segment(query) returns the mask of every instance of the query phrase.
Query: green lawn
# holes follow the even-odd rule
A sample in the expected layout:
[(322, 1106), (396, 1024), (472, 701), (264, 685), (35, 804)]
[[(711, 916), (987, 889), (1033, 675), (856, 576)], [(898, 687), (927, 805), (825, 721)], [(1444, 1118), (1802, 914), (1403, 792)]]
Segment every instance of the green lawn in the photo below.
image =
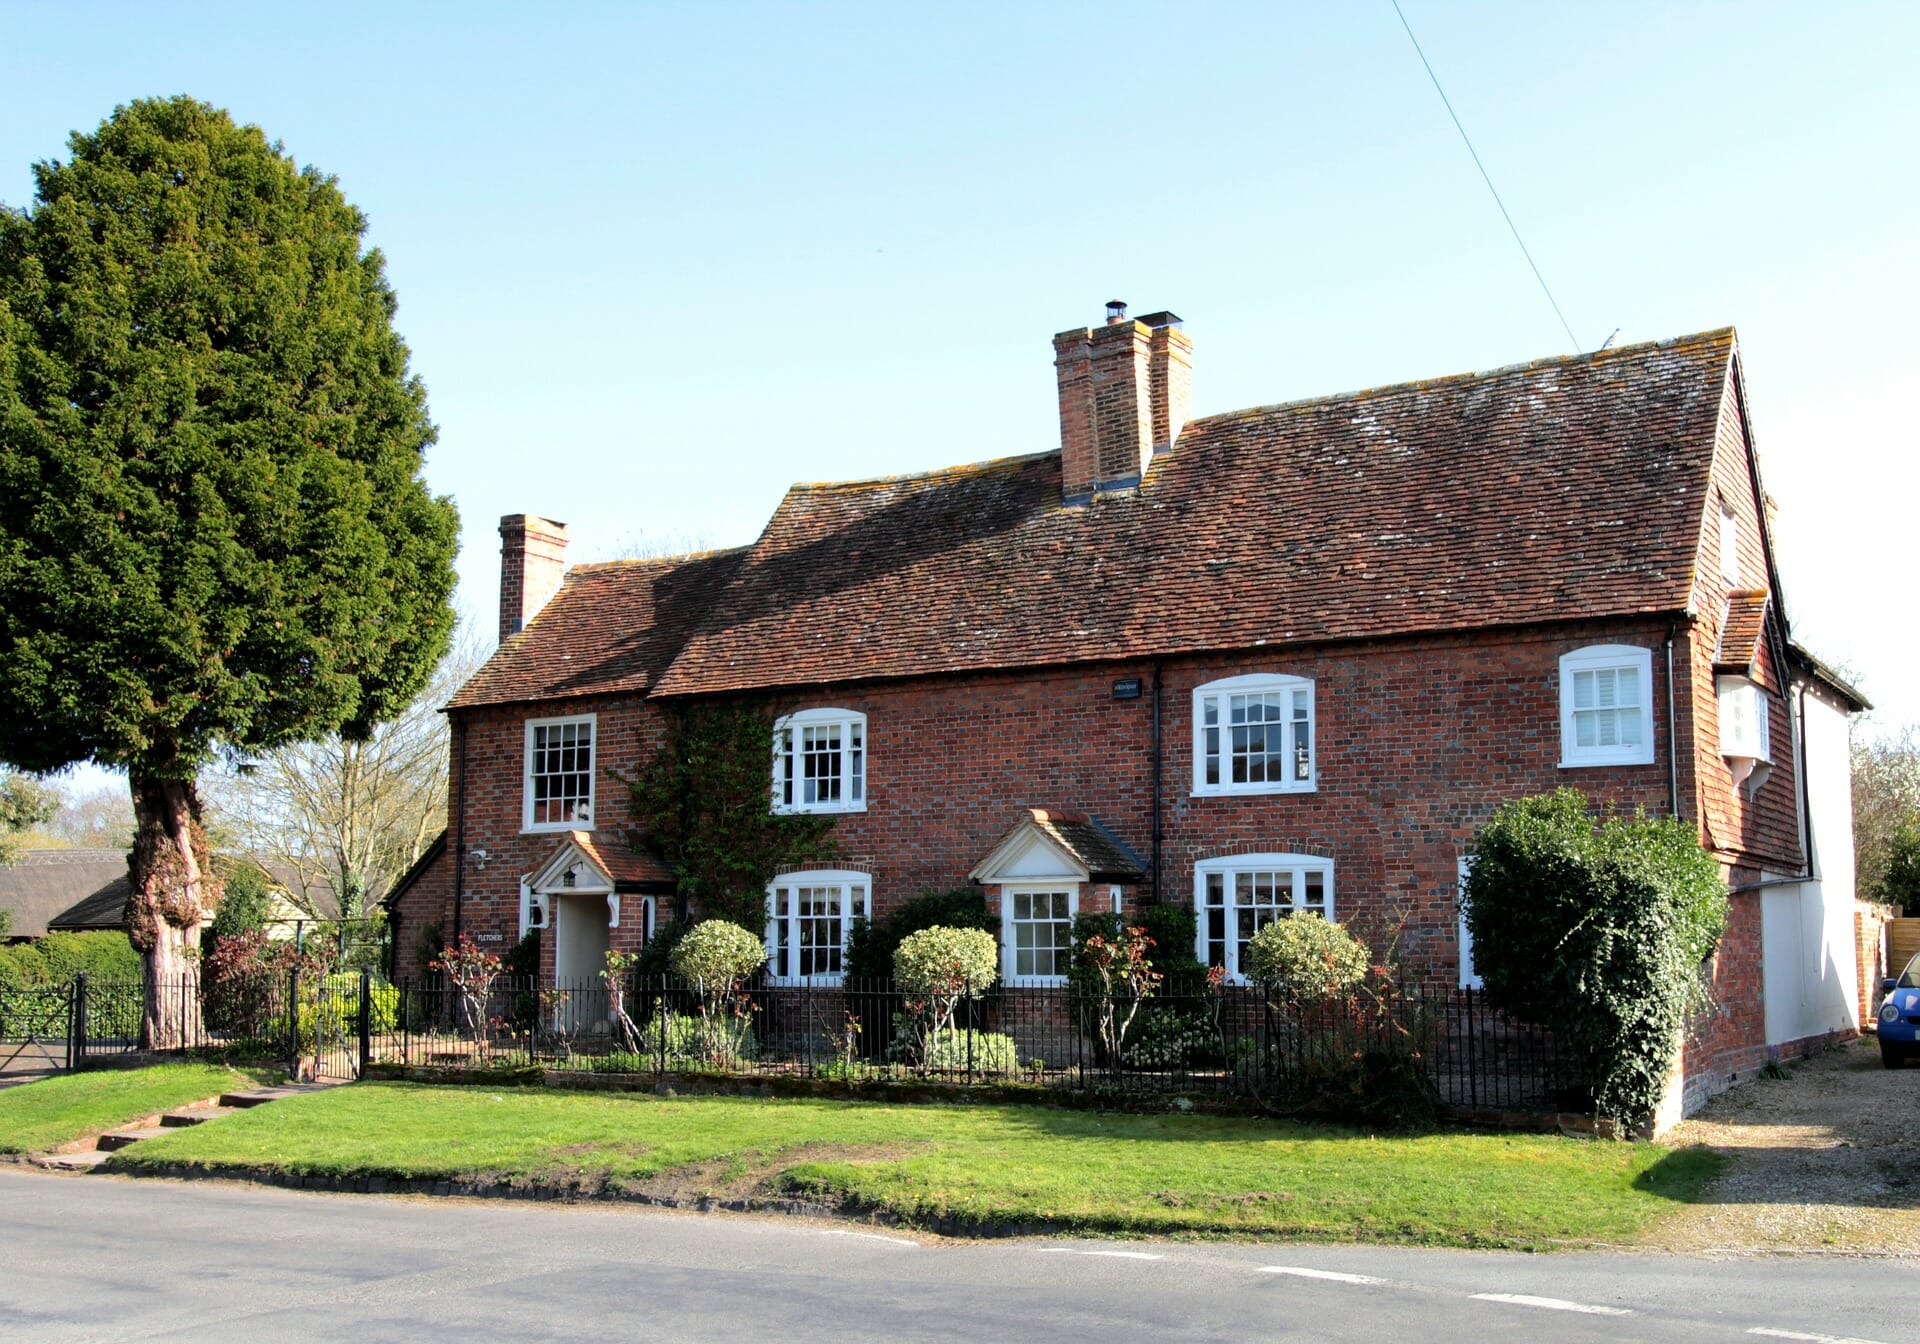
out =
[(555, 1182), (722, 1197), (799, 1192), (855, 1208), (887, 1210), (911, 1224), (945, 1217), (976, 1225), (1024, 1223), (1075, 1231), (1126, 1234), (1176, 1233), (1536, 1247), (1570, 1242), (1625, 1242), (1699, 1189), (1721, 1160), (1703, 1151), (1544, 1136), (1459, 1133), (1384, 1139), (1324, 1126), (1188, 1115), (1140, 1116), (1012, 1106), (892, 1106), (857, 1102), (696, 1098), (377, 1083), (298, 1097), (145, 1143), (115, 1158), (114, 1165), (186, 1164), (308, 1174)]
[(0, 1155), (42, 1151), (94, 1133), (112, 1129), (133, 1119), (209, 1097), (232, 1088), (254, 1086), (253, 1080), (224, 1066), (199, 1063), (178, 1063), (131, 1070), (104, 1070), (64, 1075), (0, 1090)]

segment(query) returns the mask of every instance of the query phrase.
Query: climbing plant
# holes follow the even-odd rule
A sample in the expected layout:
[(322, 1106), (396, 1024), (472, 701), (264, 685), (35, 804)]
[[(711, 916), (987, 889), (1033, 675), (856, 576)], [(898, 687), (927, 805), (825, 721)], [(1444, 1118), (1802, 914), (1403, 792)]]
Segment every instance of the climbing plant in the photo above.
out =
[(752, 930), (766, 925), (766, 887), (782, 865), (819, 863), (833, 857), (832, 815), (773, 813), (771, 803), (774, 712), (770, 706), (746, 701), (690, 705), (670, 720), (663, 745), (629, 780), (635, 844), (668, 864), (675, 878), (680, 918), (697, 908), (702, 918), (727, 920)]

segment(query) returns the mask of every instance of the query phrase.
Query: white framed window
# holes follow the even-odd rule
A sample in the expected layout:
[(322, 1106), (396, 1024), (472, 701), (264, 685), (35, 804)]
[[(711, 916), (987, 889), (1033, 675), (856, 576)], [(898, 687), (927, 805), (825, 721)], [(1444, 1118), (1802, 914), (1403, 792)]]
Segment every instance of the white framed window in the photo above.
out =
[(1216, 680), (1196, 688), (1193, 695), (1193, 793), (1197, 795), (1246, 794), (1313, 791), (1315, 784), (1313, 681), (1296, 676), (1255, 674)]
[(1654, 760), (1652, 717), (1652, 651), (1645, 647), (1620, 645), (1582, 647), (1559, 659), (1563, 768), (1631, 764), (1651, 764)]
[(772, 798), (775, 812), (853, 812), (866, 810), (865, 765), (866, 715), (852, 710), (826, 708), (801, 711), (781, 718), (775, 725)]
[(1330, 858), (1290, 853), (1258, 853), (1205, 860), (1195, 865), (1196, 955), (1207, 966), (1222, 966), (1235, 983), (1245, 983), (1244, 962), (1246, 949), (1259, 929), (1277, 920), (1308, 911), (1334, 919), (1333, 866)]
[(866, 873), (841, 870), (811, 870), (779, 876), (768, 886), (768, 921), (766, 936), (770, 982), (785, 985), (837, 985), (843, 982), (846, 947), (854, 922), (870, 915), (871, 877)]
[(1474, 965), (1472, 939), (1466, 912), (1465, 892), (1473, 861), (1471, 855), (1464, 854), (1459, 857), (1456, 892), (1456, 904), (1458, 915), (1458, 956), (1459, 986), (1464, 989), (1478, 989), (1483, 987), (1483, 982)]
[(526, 726), (523, 827), (526, 831), (592, 829), (594, 810), (594, 750), (596, 715), (530, 720)]
[(1718, 557), (1721, 576), (1729, 587), (1738, 587), (1741, 575), (1739, 552), (1738, 519), (1730, 503), (1723, 494), (1719, 501)]
[(1040, 986), (1065, 984), (1070, 954), (1072, 922), (1079, 909), (1079, 883), (1058, 883), (1002, 886), (1002, 976), (1008, 985)]
[(1716, 682), (1719, 707), (1720, 749), (1723, 756), (1758, 762), (1770, 761), (1770, 731), (1768, 697), (1764, 690), (1748, 678), (1737, 676), (1720, 676)]

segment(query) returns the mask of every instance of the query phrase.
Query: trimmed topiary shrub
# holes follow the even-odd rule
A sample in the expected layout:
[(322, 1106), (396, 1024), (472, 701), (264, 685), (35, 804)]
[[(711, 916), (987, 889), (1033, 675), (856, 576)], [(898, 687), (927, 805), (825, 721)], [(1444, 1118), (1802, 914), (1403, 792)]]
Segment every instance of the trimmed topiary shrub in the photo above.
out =
[(1727, 924), (1728, 892), (1715, 859), (1703, 849), (1692, 826), (1672, 819), (1608, 817), (1597, 825), (1584, 795), (1571, 788), (1509, 802), (1475, 835), (1464, 897), (1475, 962), (1490, 1003), (1514, 1016), (1548, 1026), (1595, 1114), (1636, 1125), (1658, 1105), (1688, 1019), (1711, 1003), (1711, 989), (1703, 970)]
[(703, 1059), (716, 1067), (726, 1067), (742, 1056), (752, 1026), (753, 1007), (739, 987), (767, 961), (763, 941), (738, 925), (722, 920), (707, 920), (697, 924), (680, 939), (669, 958), (673, 972), (688, 982), (699, 996)]
[(847, 956), (847, 976), (850, 983), (887, 981), (892, 978), (894, 953), (907, 936), (927, 928), (979, 929), (998, 939), (999, 921), (997, 915), (989, 909), (983, 890), (971, 887), (939, 891), (925, 891), (901, 904), (877, 919), (857, 921), (850, 932)]
[(1323, 1003), (1352, 993), (1366, 977), (1370, 964), (1369, 951), (1338, 923), (1308, 912), (1272, 922), (1257, 931), (1248, 948), (1248, 976), (1269, 995), (1296, 1005)]
[(894, 979), (906, 999), (906, 1015), (913, 1025), (914, 1049), (923, 1067), (937, 1067), (929, 1062), (938, 1055), (962, 997), (978, 993), (994, 983), (998, 970), (998, 947), (993, 937), (981, 929), (934, 927), (909, 934), (894, 953)]

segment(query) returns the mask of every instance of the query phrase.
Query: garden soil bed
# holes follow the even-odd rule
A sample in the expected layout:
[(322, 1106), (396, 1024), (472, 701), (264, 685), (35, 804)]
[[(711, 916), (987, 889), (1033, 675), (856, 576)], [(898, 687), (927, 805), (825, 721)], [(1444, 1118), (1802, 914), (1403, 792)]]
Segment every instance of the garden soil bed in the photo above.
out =
[(1671, 1144), (1701, 1144), (1733, 1156), (1732, 1166), (1703, 1190), (1700, 1201), (1662, 1222), (1645, 1239), (1651, 1248), (1689, 1253), (1860, 1253), (1920, 1257), (1920, 1069), (1887, 1070), (1881, 1064), (1876, 1043), (1870, 1037), (1793, 1064), (1789, 1080), (1754, 1079), (1721, 1095), (1665, 1137)]

